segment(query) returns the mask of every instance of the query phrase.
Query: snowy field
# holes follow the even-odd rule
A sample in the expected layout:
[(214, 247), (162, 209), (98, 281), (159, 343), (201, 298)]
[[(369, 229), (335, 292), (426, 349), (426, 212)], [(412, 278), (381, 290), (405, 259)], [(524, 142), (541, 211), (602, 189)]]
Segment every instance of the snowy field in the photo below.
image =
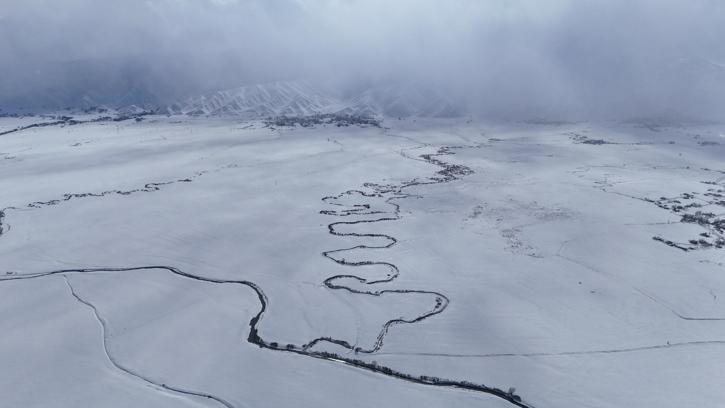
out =
[[(380, 127), (270, 127), (261, 122), (148, 115), (143, 119), (35, 127), (0, 135), (0, 245), (0, 407), (439, 407), (666, 408), (725, 407), (725, 126), (660, 126), (651, 123), (575, 124), (529, 123), (497, 125), (461, 120), (385, 120)], [(0, 131), (8, 131), (52, 119), (0, 118)]]

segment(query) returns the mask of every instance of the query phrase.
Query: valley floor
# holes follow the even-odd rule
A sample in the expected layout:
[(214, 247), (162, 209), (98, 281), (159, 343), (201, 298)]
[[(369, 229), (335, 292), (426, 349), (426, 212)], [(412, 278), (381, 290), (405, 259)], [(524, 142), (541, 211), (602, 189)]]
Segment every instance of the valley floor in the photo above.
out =
[(441, 120), (385, 120), (380, 127), (279, 127), (227, 119), (148, 116), (138, 120), (61, 123), (32, 127), (34, 118), (0, 118), (0, 203), (0, 406), (17, 407), (373, 407), (669, 407), (725, 405), (725, 215), (725, 128), (717, 125), (665, 127), (637, 124), (502, 124)]

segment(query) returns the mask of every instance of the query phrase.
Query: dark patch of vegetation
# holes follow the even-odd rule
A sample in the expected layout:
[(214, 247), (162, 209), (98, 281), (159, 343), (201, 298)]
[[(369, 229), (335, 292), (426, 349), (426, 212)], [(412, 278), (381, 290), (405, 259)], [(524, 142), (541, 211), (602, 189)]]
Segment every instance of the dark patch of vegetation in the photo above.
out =
[(506, 391), (501, 389), (467, 381), (459, 381), (439, 377), (422, 375), (418, 376), (401, 372), (389, 367), (379, 364), (375, 361), (370, 362), (357, 359), (353, 359), (329, 352), (316, 352), (311, 354), (319, 358), (340, 360), (356, 367), (365, 369), (376, 372), (382, 373), (389, 376), (426, 385), (452, 387), (457, 388), (488, 393), (501, 398), (521, 407), (526, 407), (520, 396), (515, 393), (515, 388), (511, 387)]
[(46, 116), (46, 118), (52, 119), (52, 121), (35, 123), (28, 125), (19, 127), (6, 131), (0, 132), (0, 136), (9, 134), (34, 128), (39, 128), (55, 126), (73, 126), (81, 124), (89, 123), (110, 122), (108, 121), (119, 122), (129, 120), (134, 120), (137, 122), (143, 121), (146, 116), (158, 114), (157, 110), (147, 110), (138, 113), (120, 114), (114, 117), (110, 116), (104, 116), (88, 120), (77, 120), (70, 116)]
[(658, 236), (654, 236), (656, 237), (653, 237), (653, 240), (663, 243), (671, 247), (672, 247), (685, 251), (685, 252), (690, 251), (691, 248), (682, 245), (674, 242), (674, 241), (664, 239), (664, 238)]
[(580, 134), (575, 132), (566, 133), (572, 141), (577, 144), (601, 145), (610, 144), (617, 144), (619, 143), (610, 142), (603, 139), (592, 139), (585, 135)]
[(117, 122), (129, 120), (134, 120), (137, 122), (143, 121), (146, 116), (154, 115), (159, 113), (159, 109), (154, 109), (152, 110), (145, 110), (140, 112), (134, 113), (121, 113), (117, 116), (111, 119), (112, 121)]
[(701, 225), (709, 225), (712, 219), (715, 217), (715, 213), (704, 213), (700, 211), (697, 211), (693, 214), (683, 214), (681, 221), (685, 223), (695, 223)]
[(341, 114), (320, 114), (308, 116), (281, 116), (274, 118), (269, 118), (264, 123), (269, 127), (275, 126), (280, 127), (294, 127), (298, 126), (307, 128), (322, 125), (333, 125), (339, 127), (357, 126), (366, 127), (380, 127), (380, 121), (374, 118), (365, 116)]
[(703, 181), (702, 183), (711, 187), (704, 193), (693, 192), (680, 194), (676, 197), (661, 197), (655, 200), (646, 198), (645, 201), (651, 202), (661, 208), (669, 211), (680, 216), (680, 223), (699, 225), (708, 231), (699, 234), (699, 236), (682, 243), (677, 243), (656, 236), (654, 239), (667, 245), (684, 250), (708, 249), (712, 248), (719, 249), (725, 248), (725, 217), (714, 213), (700, 210), (702, 207), (715, 205), (725, 207), (725, 200), (723, 194), (725, 190), (718, 182), (710, 181)]
[(93, 106), (82, 111), (87, 114), (96, 113), (104, 113), (108, 112), (108, 109), (103, 107), (99, 107)]

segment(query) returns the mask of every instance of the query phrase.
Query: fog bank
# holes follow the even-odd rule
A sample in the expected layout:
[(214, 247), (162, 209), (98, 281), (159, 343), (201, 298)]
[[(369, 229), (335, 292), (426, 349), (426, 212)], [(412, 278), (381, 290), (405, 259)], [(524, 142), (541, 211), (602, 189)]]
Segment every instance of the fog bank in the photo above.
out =
[(0, 0), (0, 109), (79, 106), (85, 103), (112, 104), (162, 104), (214, 90), (267, 81), (304, 79), (323, 84), (341, 94), (385, 84), (411, 82), (428, 87), (466, 107), (470, 113), (505, 118), (545, 117), (562, 119), (656, 117), (725, 119), (725, 2), (713, 0), (554, 0), (545, 2), (532, 0), (395, 0), (126, 0), (122, 2), (102, 0)]

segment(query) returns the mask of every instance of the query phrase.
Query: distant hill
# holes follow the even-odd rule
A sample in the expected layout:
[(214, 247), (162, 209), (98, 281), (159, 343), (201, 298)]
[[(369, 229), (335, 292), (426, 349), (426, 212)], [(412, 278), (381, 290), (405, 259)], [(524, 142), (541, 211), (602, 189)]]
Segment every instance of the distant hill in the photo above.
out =
[(284, 116), (307, 116), (316, 114), (331, 113), (340, 108), (340, 102), (336, 99), (327, 95), (305, 82), (273, 82), (264, 84), (249, 85), (227, 90), (218, 91), (210, 94), (192, 98), (174, 104), (168, 107), (169, 112), (177, 114), (197, 115), (259, 117)]
[(359, 116), (380, 116), (403, 117), (415, 116), (428, 117), (453, 117), (462, 115), (462, 109), (433, 91), (420, 85), (409, 84), (380, 87), (366, 89), (348, 98), (338, 97), (322, 90), (305, 81), (294, 81), (249, 85), (227, 90), (223, 90), (175, 103), (168, 107), (169, 113), (193, 115), (256, 117), (293, 116), (306, 116), (335, 113)]

